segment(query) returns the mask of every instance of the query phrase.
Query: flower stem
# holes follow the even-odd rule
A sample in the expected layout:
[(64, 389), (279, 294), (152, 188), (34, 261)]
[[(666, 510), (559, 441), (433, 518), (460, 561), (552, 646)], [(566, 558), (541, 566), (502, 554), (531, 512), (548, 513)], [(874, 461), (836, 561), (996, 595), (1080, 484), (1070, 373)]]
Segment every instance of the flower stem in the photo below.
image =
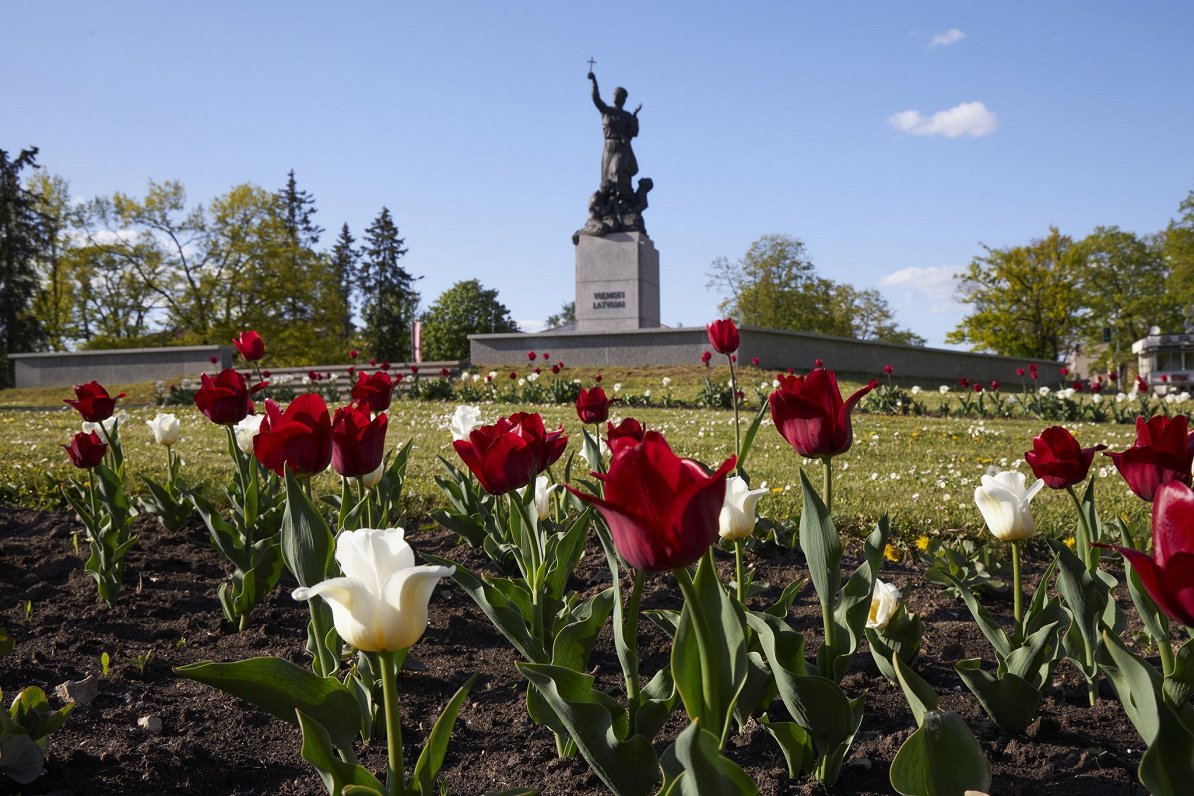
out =
[(635, 727), (635, 720), (641, 697), (641, 689), (639, 681), (637, 643), (639, 610), (645, 577), (645, 571), (634, 569), (632, 590), (627, 606), (627, 610), (624, 620), (627, 627), (626, 637), (632, 646), (627, 652), (626, 658), (623, 662), (631, 732)]
[(1022, 592), (1020, 550), (1022, 542), (1017, 540), (1012, 542), (1012, 560), (1014, 583), (1014, 616), (1017, 628), (1017, 639), (1023, 639)]
[(739, 475), (743, 475), (740, 462), (741, 458), (741, 438), (738, 393), (738, 383), (735, 371), (733, 358), (727, 353), (731, 379), (732, 403), (734, 413), (735, 435), (735, 454), (739, 460), (739, 467), (738, 471)]
[(1169, 634), (1170, 629), (1168, 617), (1163, 613), (1158, 612), (1158, 617), (1164, 636), (1157, 640), (1162, 667), (1162, 672), (1164, 677), (1169, 677), (1173, 672), (1175, 663), (1173, 650)]
[(382, 677), (386, 722), (386, 731), (388, 755), (387, 792), (388, 796), (398, 796), (403, 792), (405, 776), (403, 757), (401, 724), (399, 712), (399, 704), (396, 683), (397, 660), (393, 651), (378, 652)]
[(745, 606), (746, 593), (744, 572), (743, 541), (739, 539), (734, 540), (735, 554), (735, 569), (737, 596), (739, 602)]
[[(702, 696), (704, 716), (689, 716), (694, 719), (703, 718), (707, 721), (722, 721), (720, 701), (716, 683), (715, 661), (713, 657), (713, 649), (706, 617), (701, 607), (700, 600), (690, 574), (685, 566), (672, 571), (683, 594), (688, 612), (692, 620), (697, 639), (702, 675)], [(724, 742), (723, 727), (710, 728)]]
[(823, 472), (823, 493), (826, 509), (832, 513), (833, 494), (832, 485), (832, 461), (831, 457), (827, 456), (822, 458)]

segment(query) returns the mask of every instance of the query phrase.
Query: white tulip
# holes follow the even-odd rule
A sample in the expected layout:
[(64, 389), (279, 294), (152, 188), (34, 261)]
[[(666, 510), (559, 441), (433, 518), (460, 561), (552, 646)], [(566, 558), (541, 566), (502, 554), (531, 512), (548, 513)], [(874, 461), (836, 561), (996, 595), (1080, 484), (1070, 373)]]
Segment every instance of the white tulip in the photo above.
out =
[(939, 393), (943, 395), (949, 393), (950, 389), (948, 385), (940, 385), (938, 389)]
[(385, 471), (385, 462), (383, 460), (374, 471), (361, 477), (361, 481), (365, 488), (371, 489), (378, 485), (381, 481)]
[(233, 426), (237, 444), (246, 455), (252, 455), (254, 451), (254, 438), (259, 432), (264, 415), (248, 415)]
[(117, 425), (127, 419), (127, 412), (121, 411), (108, 418), (100, 422), (83, 421), (81, 427), (84, 434), (97, 433), (101, 438), (112, 435)]
[[(539, 520), (543, 520), (547, 518), (550, 512), (550, 496), (551, 492), (558, 488), (558, 484), (548, 485), (549, 480), (547, 475), (539, 475), (535, 481), (534, 503)], [(529, 485), (517, 489), (518, 494), (525, 497), (526, 491), (529, 487)]]
[[(590, 461), (589, 454), (590, 446), (582, 443), (580, 450), (580, 457), (584, 460), (591, 471), (598, 469), (597, 462)], [(604, 438), (598, 437), (599, 453), (603, 462), (609, 454), (610, 450)]]
[(449, 429), (455, 441), (463, 441), (469, 439), (469, 432), (483, 424), (480, 419), (481, 411), (479, 406), (458, 405), (449, 422)]
[(428, 620), (428, 603), (434, 588), (440, 579), (454, 574), (455, 567), (415, 565), (414, 552), (404, 539), (404, 529), (363, 529), (342, 532), (337, 539), (335, 556), (344, 574), (309, 587), (296, 588), (291, 594), (295, 600), (307, 600), (320, 595), (331, 607), (335, 629), (343, 639), (359, 650), (377, 652), (401, 650), (412, 646), (425, 631)]
[(901, 597), (901, 593), (895, 586), (876, 579), (866, 627), (881, 630), (885, 628), (898, 609)]
[(737, 476), (730, 476), (727, 480), (724, 500), (719, 516), (719, 534), (722, 539), (734, 541), (749, 538), (754, 532), (756, 505), (761, 496), (767, 493), (767, 489), (750, 490), (746, 480)]
[(174, 414), (166, 413), (159, 413), (151, 420), (146, 422), (153, 434), (156, 443), (168, 447), (178, 442), (180, 438), (180, 422)]
[(992, 534), (1002, 541), (1014, 541), (1026, 538), (1035, 532), (1035, 522), (1029, 510), (1029, 503), (1044, 486), (1044, 481), (1039, 479), (1029, 487), (1025, 487), (1025, 476), (1022, 472), (1005, 471), (992, 475), (982, 475), (982, 485), (976, 488), (974, 496), (977, 505)]

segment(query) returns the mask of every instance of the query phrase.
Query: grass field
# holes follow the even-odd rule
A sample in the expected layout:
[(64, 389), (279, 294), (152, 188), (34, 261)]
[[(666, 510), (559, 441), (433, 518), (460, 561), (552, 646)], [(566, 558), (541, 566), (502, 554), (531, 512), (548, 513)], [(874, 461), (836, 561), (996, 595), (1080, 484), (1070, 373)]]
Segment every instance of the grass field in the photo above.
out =
[[(835, 516), (852, 532), (867, 530), (884, 512), (890, 515), (898, 538), (906, 544), (920, 534), (982, 532), (972, 493), (984, 473), (1013, 468), (1030, 474), (1023, 457), (1034, 436), (1051, 423), (1035, 420), (1004, 420), (946, 417), (908, 417), (856, 412), (853, 449), (835, 460)], [(24, 506), (60, 506), (59, 483), (79, 475), (60, 447), (79, 427), (79, 416), (68, 407), (40, 410), (71, 394), (68, 388), (0, 391), (0, 502)], [(412, 516), (423, 517), (440, 502), (433, 478), (441, 469), (437, 456), (457, 462), (446, 427), (456, 403), (396, 400), (389, 413), (388, 448), (414, 440), (409, 470)], [(733, 411), (723, 409), (615, 406), (612, 418), (631, 416), (664, 433), (676, 452), (714, 466), (734, 450)], [(753, 482), (772, 490), (759, 504), (759, 515), (780, 523), (796, 519), (799, 513), (799, 468), (804, 465), (813, 484), (820, 484), (820, 463), (803, 461), (775, 431), (766, 417), (747, 464)], [(183, 424), (183, 438), (175, 449), (183, 458), (183, 479), (215, 496), (230, 472), (224, 433), (191, 407), (171, 407)], [(651, 401), (695, 403), (705, 368), (646, 368), (603, 372), (603, 388), (627, 398), (651, 390)], [(165, 451), (154, 444), (146, 422), (160, 410), (145, 403), (153, 396), (152, 384), (119, 387), (130, 394), (121, 404), (127, 415), (121, 430), (130, 473), (164, 477)], [(1096, 458), (1100, 512), (1106, 517), (1122, 514), (1143, 523), (1149, 507), (1131, 495), (1106, 457)], [(486, 422), (519, 410), (541, 411), (549, 428), (562, 423), (573, 439), (568, 452), (579, 452), (579, 423), (571, 405), (482, 404)], [(1074, 515), (1068, 495), (1047, 490), (1033, 504), (1039, 527), (1051, 535), (1069, 536)], [(1122, 450), (1132, 444), (1136, 433), (1130, 425), (1073, 423), (1067, 425), (1085, 447), (1103, 442), (1112, 450)], [(748, 370), (741, 381), (753, 407), (772, 373)], [(340, 485), (327, 473), (317, 481), (317, 489), (330, 492)], [(724, 368), (707, 373), (722, 380), (728, 375)], [(591, 385), (594, 372), (576, 373)], [(937, 385), (926, 385), (926, 393), (935, 394)], [(563, 466), (555, 467), (556, 477), (563, 477)], [(843, 393), (857, 387), (843, 382)], [(742, 416), (744, 427), (754, 410)]]

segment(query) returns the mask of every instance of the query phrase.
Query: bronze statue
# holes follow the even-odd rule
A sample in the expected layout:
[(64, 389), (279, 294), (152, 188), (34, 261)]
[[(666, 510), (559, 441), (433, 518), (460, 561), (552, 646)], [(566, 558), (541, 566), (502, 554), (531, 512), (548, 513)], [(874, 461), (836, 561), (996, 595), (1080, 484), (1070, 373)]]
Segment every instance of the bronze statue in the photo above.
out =
[(603, 236), (614, 232), (631, 231), (647, 233), (641, 216), (647, 205), (647, 193), (654, 186), (649, 178), (640, 179), (637, 191), (632, 185), (632, 179), (638, 172), (638, 165), (632, 146), (632, 139), (638, 135), (641, 104), (632, 112), (625, 111), (624, 106), (628, 94), (625, 88), (617, 87), (614, 92), (612, 108), (601, 99), (596, 75), (590, 70), (588, 77), (592, 84), (592, 97), (594, 104), (601, 113), (604, 138), (600, 188), (590, 197), (588, 220), (583, 228), (573, 234), (573, 243), (578, 243), (580, 235)]
[(638, 166), (631, 143), (632, 139), (637, 136), (639, 131), (638, 114), (641, 109), (641, 104), (631, 113), (623, 110), (628, 94), (625, 88), (618, 87), (614, 90), (613, 107), (606, 105), (600, 96), (597, 80), (593, 72), (589, 72), (588, 77), (592, 84), (592, 100), (602, 115), (602, 123), (605, 141), (602, 160), (602, 181), (613, 182), (620, 196), (628, 197), (634, 193), (630, 179), (638, 173)]

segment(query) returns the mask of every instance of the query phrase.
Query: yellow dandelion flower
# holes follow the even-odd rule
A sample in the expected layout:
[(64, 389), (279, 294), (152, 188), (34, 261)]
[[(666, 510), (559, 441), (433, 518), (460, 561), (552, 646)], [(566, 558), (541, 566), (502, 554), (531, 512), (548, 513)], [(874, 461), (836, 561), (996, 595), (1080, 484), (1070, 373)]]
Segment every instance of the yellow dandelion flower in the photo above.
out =
[(1071, 536), (1063, 540), (1064, 543), (1069, 549), (1074, 550), (1076, 543), (1076, 538)]
[(901, 560), (903, 556), (903, 552), (889, 543), (885, 546), (883, 554), (886, 559), (893, 562), (897, 562)]
[(921, 552), (927, 551), (930, 541), (929, 537), (926, 535), (922, 535), (917, 538), (916, 542), (916, 546)]

